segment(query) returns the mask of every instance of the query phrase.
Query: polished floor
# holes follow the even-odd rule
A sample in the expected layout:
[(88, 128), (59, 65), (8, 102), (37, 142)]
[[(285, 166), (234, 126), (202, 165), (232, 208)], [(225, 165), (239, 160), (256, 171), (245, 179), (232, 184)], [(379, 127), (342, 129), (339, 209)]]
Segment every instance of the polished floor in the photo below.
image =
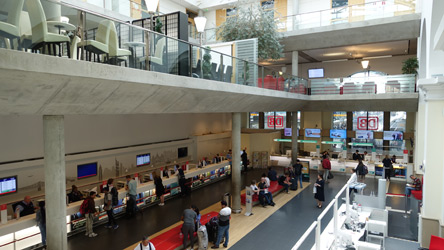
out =
[[(88, 238), (81, 234), (70, 237), (68, 243), (69, 249), (75, 250), (79, 249), (123, 249), (139, 241), (142, 235), (151, 235), (173, 225), (179, 221), (183, 209), (188, 208), (192, 203), (203, 209), (213, 205), (219, 201), (224, 193), (229, 192), (231, 185), (231, 179), (225, 179), (195, 191), (189, 196), (182, 198), (175, 198), (167, 201), (164, 207), (155, 206), (147, 208), (139, 213), (132, 219), (118, 219), (119, 226), (117, 230), (106, 229), (102, 226), (98, 226), (93, 230), (100, 235), (94, 238)], [(283, 205), (257, 226), (228, 248), (241, 250), (254, 249), (268, 250), (275, 249), (291, 249), (313, 221), (319, 216), (323, 209), (316, 208), (313, 196), (313, 187), (310, 185)], [(332, 200), (339, 190), (343, 187), (349, 176), (337, 174), (327, 185), (325, 191), (326, 205)], [(249, 184), (252, 179), (258, 180), (264, 169), (246, 172), (248, 173), (242, 175), (242, 186)], [(366, 181), (367, 187), (364, 194), (368, 194), (372, 191), (377, 191), (377, 179), (367, 177)], [(314, 233), (311, 234), (301, 249), (310, 249), (314, 242)], [(391, 182), (389, 189), (401, 190), (406, 183)], [(322, 222), (323, 228), (332, 217), (332, 208)], [(387, 206), (397, 205), (402, 202), (388, 200)], [(404, 221), (398, 222), (394, 230), (401, 226)], [(316, 174), (314, 171), (311, 175), (311, 180), (315, 179)]]

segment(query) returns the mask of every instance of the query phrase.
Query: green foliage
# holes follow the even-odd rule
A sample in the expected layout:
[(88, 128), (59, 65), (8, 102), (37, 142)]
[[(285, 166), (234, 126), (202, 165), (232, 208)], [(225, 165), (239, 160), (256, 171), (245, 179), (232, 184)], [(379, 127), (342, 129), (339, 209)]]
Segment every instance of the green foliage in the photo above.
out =
[(211, 60), (212, 58), (210, 52), (210, 47), (206, 47), (206, 49), (204, 49), (205, 52), (203, 56), (202, 71), (204, 80), (205, 79), (212, 79), (211, 68)]
[(217, 28), (218, 35), (221, 37), (224, 42), (247, 39), (256, 38), (258, 39), (258, 55), (259, 59), (272, 59), (276, 60), (282, 58), (283, 47), (280, 43), (281, 36), (278, 31), (276, 19), (275, 21), (272, 10), (265, 10), (259, 3), (251, 4), (246, 4), (245, 1), (239, 1), (236, 7), (237, 14), (228, 18), (222, 25)]
[(402, 73), (405, 74), (417, 74), (418, 62), (417, 58), (415, 57), (413, 57), (408, 59), (404, 61), (403, 60)]
[(163, 24), (161, 20), (160, 19), (162, 18), (156, 18), (155, 22), (154, 31), (158, 33), (163, 34), (162, 31)]
[(249, 66), (248, 62), (246, 62), (244, 63), (245, 69), (243, 73), (242, 71), (242, 78), (244, 82), (244, 85), (248, 85), (247, 81), (248, 81), (250, 76), (249, 73), (250, 69), (249, 71)]

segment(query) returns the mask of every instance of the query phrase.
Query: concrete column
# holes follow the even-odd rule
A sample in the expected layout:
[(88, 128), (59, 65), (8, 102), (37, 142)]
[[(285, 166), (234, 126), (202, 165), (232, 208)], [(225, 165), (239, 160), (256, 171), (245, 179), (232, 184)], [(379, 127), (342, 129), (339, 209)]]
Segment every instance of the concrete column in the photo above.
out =
[(297, 76), (298, 76), (298, 51), (292, 51), (292, 73), (290, 74)]
[(232, 197), (232, 211), (235, 213), (241, 213), (241, 201), (240, 197), (241, 187), (241, 168), (240, 161), (241, 155), (240, 157), (241, 145), (241, 113), (233, 113), (232, 116), (232, 175), (232, 185), (231, 189)]
[(292, 112), (292, 164), (295, 164), (298, 156), (298, 138), (297, 134), (298, 130), (298, 118), (297, 116), (298, 112), (296, 111), (297, 112)]
[(66, 201), (66, 194), (65, 159), (64, 126), (64, 116), (43, 116), (44, 161), (45, 183), (45, 198), (47, 215), (46, 220), (47, 244), (49, 250), (67, 249)]

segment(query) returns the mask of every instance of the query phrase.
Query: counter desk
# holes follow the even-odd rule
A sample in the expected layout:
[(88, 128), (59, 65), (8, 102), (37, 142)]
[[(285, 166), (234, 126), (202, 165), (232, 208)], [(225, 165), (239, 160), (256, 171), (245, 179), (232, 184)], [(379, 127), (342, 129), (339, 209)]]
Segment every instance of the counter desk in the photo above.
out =
[[(0, 224), (0, 250), (10, 250), (26, 248), (40, 243), (41, 240), (39, 228), (36, 226), (35, 213), (18, 219), (9, 219), (7, 224)], [(190, 184), (193, 189), (209, 184), (227, 177), (231, 172), (231, 167), (228, 160), (223, 162), (208, 165), (204, 167), (200, 168), (195, 167), (185, 172), (185, 177), (191, 180)], [(79, 210), (83, 201), (79, 201), (68, 204), (66, 211), (67, 231), (69, 235), (83, 230), (85, 223), (85, 219), (79, 215)], [(149, 206), (158, 201), (155, 193), (155, 186), (153, 180), (145, 183), (138, 183), (137, 188), (137, 207), (144, 207)], [(178, 194), (179, 190), (178, 179), (176, 173), (168, 178), (163, 176), (162, 180), (165, 187), (165, 199), (170, 198)], [(119, 204), (114, 209), (115, 216), (123, 215), (126, 202), (127, 191), (122, 187), (118, 192)], [(95, 202), (96, 207), (100, 213), (95, 220), (95, 224), (99, 224), (104, 223), (107, 219), (106, 213), (103, 209), (103, 193), (100, 198), (96, 197)]]

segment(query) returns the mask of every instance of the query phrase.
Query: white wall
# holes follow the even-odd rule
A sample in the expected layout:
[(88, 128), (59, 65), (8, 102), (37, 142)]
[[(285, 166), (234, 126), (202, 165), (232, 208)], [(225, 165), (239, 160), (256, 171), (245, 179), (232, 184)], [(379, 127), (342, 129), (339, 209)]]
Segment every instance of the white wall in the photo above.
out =
[[(324, 68), (325, 78), (332, 78), (345, 77), (359, 71), (363, 71), (361, 64), (354, 61), (342, 61), (344, 62), (309, 63), (299, 64), (298, 71), (299, 69), (298, 76), (305, 78), (308, 78), (308, 68)], [(402, 62), (407, 59), (416, 56), (414, 55), (408, 55), (404, 56), (397, 56), (389, 58), (371, 59), (369, 64), (372, 70), (381, 71), (386, 73), (392, 75), (402, 74)], [(290, 70), (291, 72), (291, 67), (287, 67), (287, 71)]]
[(331, 0), (299, 0), (299, 13), (305, 13), (323, 10), (330, 9), (331, 9)]
[(170, 0), (162, 0), (160, 1), (159, 2), (159, 10), (160, 12), (165, 14), (173, 12), (182, 11), (180, 12), (186, 13), (186, 8)]
[(206, 26), (205, 24), (205, 29), (211, 29), (216, 28), (216, 10), (212, 10), (210, 11), (204, 12), (204, 15), (207, 19)]

